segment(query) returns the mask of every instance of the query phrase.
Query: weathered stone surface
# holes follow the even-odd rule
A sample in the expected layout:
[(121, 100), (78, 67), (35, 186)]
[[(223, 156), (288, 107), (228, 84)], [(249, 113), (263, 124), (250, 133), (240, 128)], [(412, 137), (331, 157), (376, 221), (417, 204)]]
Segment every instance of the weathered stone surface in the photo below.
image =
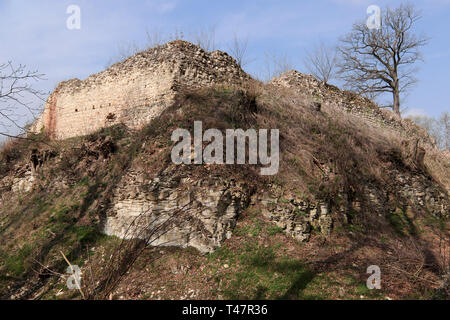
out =
[[(14, 167), (13, 174), (7, 176), (0, 180), (0, 195), (3, 196), (7, 191), (11, 191), (16, 194), (18, 194), (31, 191), (36, 180), (35, 176), (34, 171), (30, 165), (27, 165), (22, 167), (18, 166)], [(1, 198), (0, 203), (1, 205)]]
[(193, 247), (202, 252), (210, 252), (219, 247), (225, 239), (230, 238), (238, 216), (242, 209), (248, 205), (250, 195), (249, 190), (245, 185), (217, 177), (210, 177), (203, 180), (194, 180), (187, 176), (179, 176), (167, 174), (148, 182), (141, 183), (143, 174), (131, 171), (125, 176), (115, 192), (112, 208), (108, 214), (105, 223), (104, 232), (109, 235), (113, 235), (123, 238), (141, 238), (147, 240), (152, 246), (164, 246)]
[(35, 181), (35, 178), (31, 171), (26, 171), (23, 177), (18, 177), (13, 179), (13, 183), (11, 188), (12, 192), (17, 193), (24, 192), (28, 192), (32, 190), (34, 181)]
[(167, 107), (173, 103), (176, 93), (181, 86), (200, 87), (216, 84), (234, 85), (250, 78), (236, 63), (234, 59), (225, 52), (217, 51), (209, 53), (188, 42), (178, 40), (137, 54), (120, 63), (115, 64), (106, 70), (97, 74), (92, 75), (85, 80), (74, 79), (60, 83), (48, 100), (44, 111), (40, 118), (33, 124), (31, 131), (39, 133), (42, 129), (55, 138), (62, 139), (92, 133), (103, 127), (119, 123), (123, 123), (132, 128), (141, 126), (157, 116)]
[(365, 119), (375, 126), (382, 127), (388, 127), (397, 131), (406, 138), (412, 135), (419, 137), (421, 143), (431, 148), (435, 148), (436, 144), (423, 128), (416, 125), (409, 120), (403, 120), (397, 115), (389, 110), (379, 108), (375, 103), (368, 99), (354, 93), (347, 91), (343, 91), (336, 87), (319, 81), (310, 75), (306, 75), (294, 70), (290, 70), (279, 77), (272, 79), (271, 84), (280, 87), (287, 87), (301, 92), (310, 97), (314, 101), (312, 105), (328, 103), (332, 103), (349, 112)]
[(263, 215), (284, 231), (288, 235), (300, 241), (308, 241), (310, 238), (313, 226), (322, 233), (328, 235), (331, 233), (333, 222), (328, 204), (319, 201), (314, 202), (298, 199), (291, 195), (283, 195), (282, 191), (273, 186), (270, 190), (256, 197), (256, 201), (260, 203), (263, 209), (262, 211)]

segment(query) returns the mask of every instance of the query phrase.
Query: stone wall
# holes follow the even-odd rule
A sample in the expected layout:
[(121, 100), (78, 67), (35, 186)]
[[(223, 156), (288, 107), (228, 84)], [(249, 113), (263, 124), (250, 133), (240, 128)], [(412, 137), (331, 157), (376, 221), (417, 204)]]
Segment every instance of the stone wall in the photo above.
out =
[[(105, 127), (122, 122), (131, 128), (138, 128), (157, 116), (165, 109), (173, 103), (176, 95), (182, 87), (201, 87), (224, 84), (229, 86), (241, 84), (251, 78), (236, 63), (234, 59), (225, 52), (217, 51), (209, 53), (197, 46), (185, 41), (178, 40), (136, 54), (122, 62), (113, 65), (105, 71), (92, 75), (84, 80), (74, 79), (60, 83), (48, 99), (43, 113), (31, 127), (31, 132), (38, 133), (44, 130), (57, 140), (88, 134)], [(408, 136), (412, 134), (421, 137), (425, 144), (433, 146), (433, 142), (423, 130), (407, 121), (403, 121), (392, 112), (380, 109), (377, 105), (367, 99), (357, 95), (317, 81), (314, 77), (302, 74), (296, 71), (289, 71), (271, 81), (272, 85), (292, 88), (310, 96), (317, 101), (337, 104), (345, 110), (360, 115), (376, 125), (388, 126)]]
[(234, 85), (250, 78), (236, 63), (232, 57), (222, 51), (216, 51), (209, 53), (188, 42), (182, 41), (174, 41), (161, 46), (141, 52), (120, 63), (114, 65), (102, 72), (93, 75), (84, 80), (75, 79), (61, 82), (49, 98), (44, 111), (40, 118), (32, 126), (31, 131), (37, 133), (43, 130), (47, 132), (56, 139), (62, 139), (89, 134), (101, 128), (118, 123), (124, 123), (132, 128), (137, 128), (157, 116), (174, 101), (175, 93), (183, 86), (197, 87), (218, 84)]
[(386, 109), (382, 109), (372, 101), (354, 93), (341, 90), (335, 86), (329, 85), (319, 81), (311, 75), (306, 75), (294, 70), (291, 70), (274, 79), (270, 83), (275, 86), (290, 88), (311, 97), (312, 100), (319, 103), (327, 103), (334, 104), (346, 111), (366, 119), (370, 123), (378, 127), (387, 127), (396, 131), (405, 138), (409, 138), (412, 136), (419, 138), (423, 145), (430, 148), (435, 148), (436, 144), (424, 129), (407, 120), (403, 120), (397, 115), (391, 111)]

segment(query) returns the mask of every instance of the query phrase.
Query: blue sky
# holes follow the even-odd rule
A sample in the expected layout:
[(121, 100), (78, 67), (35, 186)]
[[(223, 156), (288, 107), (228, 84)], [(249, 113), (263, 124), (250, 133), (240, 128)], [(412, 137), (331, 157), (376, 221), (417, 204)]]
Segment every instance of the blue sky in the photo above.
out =
[[(118, 46), (131, 42), (144, 43), (147, 31), (158, 30), (166, 34), (181, 29), (187, 36), (198, 30), (215, 27), (217, 48), (226, 51), (235, 33), (249, 40), (249, 56), (253, 61), (244, 68), (252, 74), (260, 74), (265, 62), (265, 51), (288, 56), (295, 68), (302, 72), (307, 72), (301, 63), (305, 52), (320, 40), (332, 43), (350, 30), (353, 22), (366, 18), (366, 10), (369, 5), (397, 5), (403, 1), (347, 0), (299, 0), (279, 1), (261, 0), (256, 1), (168, 0), (130, 0), (126, 1), (110, 0), (0, 0), (0, 61), (11, 61), (24, 64), (45, 74), (48, 80), (39, 84), (40, 88), (50, 91), (61, 81), (76, 77), (82, 79), (93, 73), (103, 70), (112, 57), (116, 56)], [(414, 2), (424, 15), (417, 29), (431, 38), (430, 44), (423, 50), (425, 61), (418, 72), (419, 83), (403, 103), (410, 113), (437, 116), (442, 112), (450, 109), (450, 90), (447, 85), (450, 68), (450, 0), (424, 0)], [(66, 29), (67, 7), (73, 4), (81, 7), (81, 30), (70, 30)]]

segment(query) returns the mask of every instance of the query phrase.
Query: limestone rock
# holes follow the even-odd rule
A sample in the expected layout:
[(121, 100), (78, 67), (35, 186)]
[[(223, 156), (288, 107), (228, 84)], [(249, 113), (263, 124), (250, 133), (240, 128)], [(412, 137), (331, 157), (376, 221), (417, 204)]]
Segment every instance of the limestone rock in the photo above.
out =
[(104, 232), (109, 235), (113, 235), (123, 238), (138, 238), (145, 239), (151, 246), (164, 246), (193, 247), (202, 252), (210, 252), (221, 246), (224, 240), (230, 238), (240, 212), (248, 205), (250, 196), (249, 189), (244, 185), (220, 178), (207, 178), (199, 181), (191, 180), (187, 177), (183, 177), (167, 174), (142, 185), (133, 178), (142, 174), (137, 172), (129, 172), (116, 190), (112, 208), (105, 221)]

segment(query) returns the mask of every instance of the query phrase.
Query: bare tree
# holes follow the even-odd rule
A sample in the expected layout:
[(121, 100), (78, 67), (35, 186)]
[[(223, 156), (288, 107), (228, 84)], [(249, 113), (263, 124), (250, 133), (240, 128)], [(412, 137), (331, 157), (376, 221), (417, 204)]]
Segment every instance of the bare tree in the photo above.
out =
[(31, 117), (34, 119), (42, 107), (35, 103), (44, 101), (45, 92), (33, 88), (32, 83), (39, 81), (44, 79), (44, 75), (36, 71), (28, 71), (25, 65), (14, 66), (12, 62), (0, 64), (0, 131), (0, 135), (11, 137), (7, 132), (18, 131), (24, 132), (26, 130), (20, 121)]
[(339, 49), (341, 60), (339, 72), (349, 88), (361, 94), (370, 93), (382, 94), (390, 92), (393, 96), (393, 103), (391, 107), (396, 114), (400, 115), (400, 94), (411, 88), (418, 81), (414, 76), (417, 70), (413, 65), (421, 59), (420, 48), (428, 43), (428, 39), (415, 33), (414, 28), (417, 22), (421, 19), (421, 15), (412, 4), (402, 4), (399, 8), (392, 9), (388, 7), (382, 12), (380, 29), (369, 29), (364, 21), (354, 24), (352, 32), (342, 39)]
[(312, 51), (308, 51), (304, 60), (304, 65), (313, 76), (326, 84), (332, 79), (336, 77), (337, 61), (337, 52), (336, 47), (326, 45), (324, 42), (320, 42), (320, 43), (316, 45)]
[(408, 118), (418, 125), (423, 127), (428, 133), (428, 134), (434, 138), (439, 149), (444, 150), (450, 150), (450, 117), (448, 112), (443, 112), (439, 118), (430, 117), (423, 115), (409, 116)]
[(441, 129), (442, 143), (442, 148), (446, 148), (444, 149), (450, 151), (450, 116), (448, 112), (444, 112), (439, 119), (439, 124)]
[(234, 37), (229, 49), (230, 54), (235, 58), (237, 63), (240, 67), (244, 67), (245, 65), (249, 63), (248, 57), (247, 56), (248, 42), (248, 38), (239, 38), (237, 34), (235, 33), (234, 32)]

